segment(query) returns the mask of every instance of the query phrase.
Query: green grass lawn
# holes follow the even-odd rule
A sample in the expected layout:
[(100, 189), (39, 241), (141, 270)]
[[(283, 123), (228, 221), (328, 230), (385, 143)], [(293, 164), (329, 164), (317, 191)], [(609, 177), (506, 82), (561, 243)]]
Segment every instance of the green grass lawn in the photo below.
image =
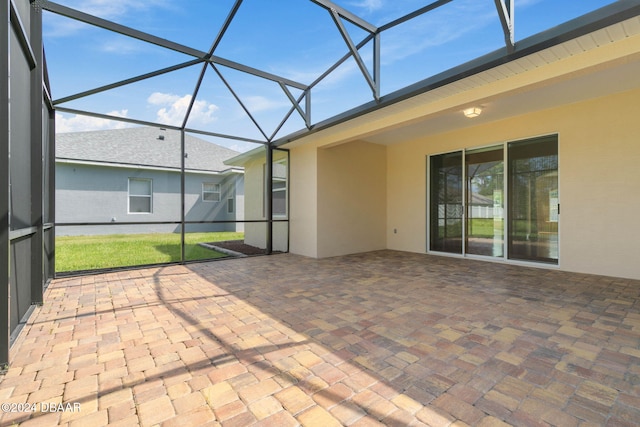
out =
[[(56, 272), (64, 272), (132, 266), (181, 261), (180, 241), (181, 237), (179, 233), (129, 234), (78, 236), (64, 236), (56, 237)], [(185, 260), (196, 260), (220, 258), (227, 256), (219, 252), (198, 246), (198, 243), (231, 240), (244, 240), (244, 232), (214, 232), (210, 233), (185, 233)]]

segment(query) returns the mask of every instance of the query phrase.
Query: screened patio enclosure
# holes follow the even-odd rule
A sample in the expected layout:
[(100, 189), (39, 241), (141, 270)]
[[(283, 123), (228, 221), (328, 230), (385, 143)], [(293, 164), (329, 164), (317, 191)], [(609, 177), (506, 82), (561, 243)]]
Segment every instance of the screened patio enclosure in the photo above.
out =
[[(498, 0), (481, 5), (466, 1), (406, 2), (401, 5), (362, 8), (347, 2), (314, 1), (278, 2), (263, 19), (260, 2), (236, 0), (191, 5), (180, 13), (174, 13), (164, 29), (149, 23), (173, 11), (163, 3), (133, 7), (128, 14), (82, 2), (69, 1), (32, 3), (42, 14), (47, 63), (60, 143), (70, 138), (77, 142), (57, 148), (58, 200), (56, 215), (58, 243), (57, 272), (61, 272), (218, 258), (226, 254), (197, 245), (236, 239), (260, 244), (253, 250), (272, 253), (274, 240), (288, 242), (288, 209), (272, 213), (273, 203), (289, 203), (288, 180), (273, 179), (273, 149), (343, 121), (395, 103), (417, 93), (546, 46), (544, 39), (521, 50), (516, 47), (515, 2)], [(252, 152), (257, 173), (237, 168), (235, 179), (228, 177), (230, 169), (193, 166), (194, 149), (188, 143), (194, 138), (236, 151), (241, 158)], [(151, 239), (143, 251), (161, 252), (155, 257), (121, 257), (120, 243), (137, 233), (139, 241)], [(596, 28), (612, 15), (624, 15), (633, 5), (633, 1), (596, 14), (580, 31)], [(521, 39), (561, 22), (547, 16), (544, 20), (530, 19), (518, 34)], [(590, 5), (557, 10), (567, 20), (613, 2), (600, 1)], [(122, 128), (147, 127), (155, 145), (129, 136)], [(93, 128), (106, 132), (101, 146), (88, 142), (97, 136), (81, 132)], [(424, 46), (412, 50), (402, 42), (402, 37), (425, 39)], [(148, 233), (174, 233), (172, 240), (158, 243)], [(95, 252), (90, 246), (113, 246), (114, 253)], [(68, 235), (104, 236), (85, 239), (86, 247)], [(536, 17), (546, 11), (543, 7), (522, 10)], [(472, 51), (466, 48), (460, 39), (475, 37)], [(195, 237), (195, 231), (217, 233), (235, 231), (243, 234), (212, 234)], [(87, 262), (62, 262), (87, 255)], [(277, 251), (287, 251), (289, 243), (278, 243)], [(75, 69), (82, 70), (73, 81), (69, 77)], [(141, 210), (131, 209), (132, 202), (144, 205)], [(125, 67), (113, 66), (124, 60), (132, 62)], [(147, 153), (164, 153), (158, 161)], [(111, 156), (99, 152), (109, 146)], [(452, 33), (441, 41), (443, 31)], [(253, 209), (251, 200), (260, 200)]]
[[(0, 192), (0, 250), (1, 302), (5, 323), (0, 325), (0, 362), (6, 362), (11, 341), (34, 304), (42, 303), (43, 290), (65, 257), (72, 259), (91, 253), (88, 245), (97, 244), (93, 259), (112, 261), (111, 253), (100, 252), (106, 245), (131, 255), (111, 264), (70, 266), (64, 271), (82, 271), (166, 263), (181, 263), (233, 255), (205, 246), (220, 241), (240, 241), (262, 253), (287, 251), (300, 242), (310, 229), (305, 215), (293, 215), (303, 209), (292, 206), (297, 193), (307, 208), (305, 173), (314, 171), (290, 153), (301, 141), (372, 114), (390, 111), (404, 102), (454, 83), (638, 16), (639, 1), (539, 2), (515, 10), (514, 0), (363, 3), (324, 0), (265, 2), (256, 0), (200, 1), (177, 6), (171, 2), (110, 2), (109, 8), (95, 2), (6, 0), (2, 9), (3, 42), (0, 93)], [(492, 203), (494, 228), (490, 235), (473, 230), (480, 220), (460, 225), (459, 243), (446, 237), (443, 244), (466, 245), (466, 251), (486, 253), (484, 239), (491, 237), (491, 256), (513, 257), (534, 255), (546, 262), (555, 259), (553, 229), (545, 231), (551, 249), (539, 249), (539, 222), (532, 215), (554, 215), (553, 170), (520, 175), (518, 157), (488, 160), (469, 146), (466, 177), (478, 166), (471, 190), (493, 177), (503, 181), (490, 191), (460, 193), (478, 208), (472, 214), (484, 219), (480, 205)], [(532, 178), (545, 196), (512, 201), (507, 193)], [(323, 152), (321, 161), (340, 160), (348, 167), (359, 162), (346, 160), (341, 149)], [(131, 249), (129, 236), (169, 236)], [(325, 223), (336, 212), (318, 205), (315, 215), (326, 210)], [(341, 175), (329, 173), (322, 178), (333, 186)], [(160, 254), (158, 258), (134, 258), (146, 250)], [(350, 206), (351, 197), (337, 194), (342, 206)], [(72, 237), (86, 238), (73, 250)], [(496, 214), (501, 208), (506, 212), (501, 224)], [(373, 155), (377, 164), (385, 164), (384, 156)], [(376, 134), (366, 142), (376, 144)], [(501, 199), (497, 187), (506, 189)], [(447, 126), (446, 119), (433, 127)], [(615, 31), (610, 37), (625, 38)]]

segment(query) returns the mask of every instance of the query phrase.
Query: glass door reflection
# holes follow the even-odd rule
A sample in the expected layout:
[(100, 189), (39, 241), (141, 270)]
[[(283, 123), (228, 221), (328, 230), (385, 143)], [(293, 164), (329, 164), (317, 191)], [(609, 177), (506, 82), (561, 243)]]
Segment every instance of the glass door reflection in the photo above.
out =
[(503, 146), (469, 151), (465, 152), (466, 178), (466, 222), (465, 253), (477, 255), (500, 257), (504, 256), (504, 175)]
[(430, 246), (430, 250), (451, 253), (462, 254), (463, 220), (463, 184), (462, 151), (454, 152), (430, 157)]

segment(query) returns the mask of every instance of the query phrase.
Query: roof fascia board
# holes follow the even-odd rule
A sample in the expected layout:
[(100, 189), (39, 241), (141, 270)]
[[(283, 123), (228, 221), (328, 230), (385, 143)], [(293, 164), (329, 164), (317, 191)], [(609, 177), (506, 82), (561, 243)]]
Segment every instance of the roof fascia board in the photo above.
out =
[[(107, 167), (123, 169), (149, 170), (180, 173), (180, 167), (167, 167), (148, 165), (133, 164), (110, 162), (95, 161), (76, 159), (60, 158), (56, 157), (56, 163), (65, 164), (71, 164)], [(184, 173), (212, 175), (219, 176), (228, 175), (232, 173), (244, 173), (244, 171), (237, 167), (233, 167), (220, 171), (213, 171), (200, 169), (186, 168)]]
[[(104, 119), (106, 120), (119, 121), (136, 125), (147, 126), (159, 128), (163, 128), (178, 131), (184, 130), (183, 128), (178, 126), (162, 123), (151, 122), (128, 118), (114, 116), (82, 110), (74, 109), (58, 106), (54, 109), (59, 112), (82, 115)], [(224, 134), (210, 132), (196, 129), (184, 128), (185, 132), (193, 133), (215, 137), (253, 143), (263, 145), (267, 143), (264, 141)]]
[(241, 167), (249, 161), (259, 156), (264, 157), (265, 155), (265, 151), (264, 147), (259, 147), (254, 149), (238, 155), (234, 157), (228, 159), (223, 162), (224, 164), (229, 165)]
[(294, 141), (316, 132), (329, 128), (432, 90), (546, 49), (634, 17), (640, 15), (640, 2), (636, 0), (619, 0), (611, 4), (555, 27), (519, 41), (512, 53), (508, 52), (507, 48), (503, 48), (403, 88), (381, 97), (379, 102), (371, 101), (318, 123), (312, 126), (310, 130), (303, 129), (273, 141), (273, 145), (277, 147)]
[(197, 129), (185, 128), (185, 132), (215, 137), (227, 139), (234, 140), (256, 144), (263, 146), (268, 143), (265, 141), (248, 138), (236, 136), (217, 133), (210, 132)]

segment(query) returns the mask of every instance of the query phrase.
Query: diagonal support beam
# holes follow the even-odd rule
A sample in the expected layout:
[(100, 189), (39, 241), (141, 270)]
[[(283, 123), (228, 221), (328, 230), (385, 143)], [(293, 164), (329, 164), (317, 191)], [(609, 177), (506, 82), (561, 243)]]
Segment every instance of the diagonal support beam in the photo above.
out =
[(434, 2), (399, 18), (384, 25), (379, 28), (379, 32), (382, 32), (401, 24), (417, 17), (423, 14), (431, 11), (448, 3), (453, 0), (438, 0)]
[(236, 0), (233, 6), (214, 41), (210, 49), (209, 53), (212, 55), (221, 41), (224, 35), (229, 27), (241, 5), (244, 0)]
[[(273, 81), (282, 81), (291, 86), (305, 90), (307, 86), (301, 83), (294, 81), (222, 58), (214, 56), (210, 53), (195, 49), (158, 37), (100, 18), (94, 16), (50, 1), (45, 1), (43, 8), (47, 11), (101, 28), (133, 38), (190, 56), (222, 65), (247, 73)], [(234, 11), (239, 7), (240, 1), (234, 7)], [(213, 50), (218, 42), (214, 42)]]
[(507, 50), (510, 54), (515, 51), (514, 22), (514, 0), (494, 0), (504, 33)]
[(303, 90), (307, 90), (308, 86), (304, 84), (267, 72), (229, 60), (214, 55), (208, 60), (212, 63), (230, 68), (249, 74), (276, 82), (282, 82), (292, 87)]
[(246, 106), (245, 105), (222, 74), (214, 64), (210, 63), (211, 68), (213, 69), (235, 99), (259, 131), (264, 137), (267, 142), (271, 141), (262, 128)]
[(56, 105), (99, 93), (126, 85), (175, 71), (204, 62), (200, 59), (195, 59), (187, 62), (148, 73), (103, 86), (79, 93), (52, 101)]
[(43, 5), (44, 9), (62, 16), (92, 25), (130, 37), (185, 54), (195, 57), (205, 59), (207, 58), (207, 53), (199, 50), (195, 49), (158, 37), (100, 18), (79, 11), (47, 0)]
[(378, 28), (372, 24), (357, 16), (343, 8), (328, 0), (310, 0), (314, 3), (322, 7), (331, 12), (336, 13), (348, 21), (370, 33), (374, 33), (378, 32)]
[[(350, 51), (352, 56), (355, 60), (362, 73), (370, 87), (373, 93), (375, 100), (379, 101), (380, 96), (378, 86), (370, 74), (359, 52), (357, 47), (349, 35), (341, 20), (340, 16), (336, 10), (332, 9), (331, 8), (330, 13), (333, 19)], [(377, 64), (379, 59), (375, 54), (380, 51), (374, 48), (374, 63)], [(376, 64), (373, 68), (377, 68)]]
[(299, 100), (296, 100), (290, 90), (283, 83), (279, 82), (279, 84), (282, 89), (291, 102), (295, 110), (299, 111), (298, 112), (305, 122), (305, 126), (310, 129), (310, 117), (309, 110), (305, 111), (301, 108)]
[[(231, 23), (243, 0), (236, 0), (225, 21), (218, 34), (212, 44), (209, 51), (209, 57), (211, 57)], [(182, 127), (186, 127), (192, 111), (207, 69), (207, 64), (205, 63), (202, 68), (198, 79), (185, 114)]]

